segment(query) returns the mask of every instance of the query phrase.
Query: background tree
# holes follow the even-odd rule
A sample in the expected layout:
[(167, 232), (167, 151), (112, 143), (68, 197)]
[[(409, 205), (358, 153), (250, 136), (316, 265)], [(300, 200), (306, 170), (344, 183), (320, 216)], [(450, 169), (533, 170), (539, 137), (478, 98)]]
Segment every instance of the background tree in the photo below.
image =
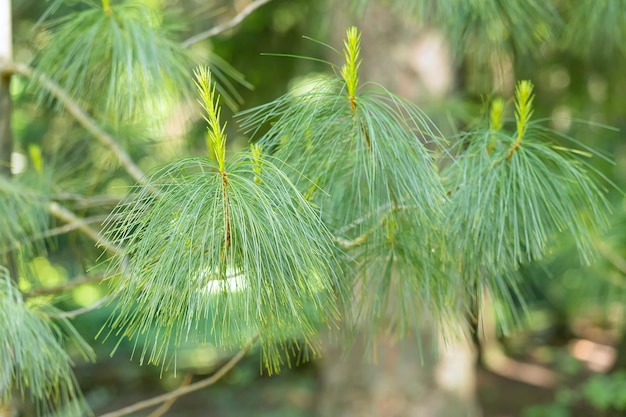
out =
[[(242, 98), (231, 82), (247, 83), (226, 61), (245, 71), (232, 52), (245, 31), (220, 44), (200, 42), (234, 26), (246, 17), (288, 32), (311, 5), (279, 2), (265, 16), (259, 0), (236, 13), (204, 34), (194, 29), (193, 13), (211, 21), (212, 13), (184, 1), (175, 16), (168, 2), (53, 2), (46, 10), (33, 10), (37, 25), (17, 28), (17, 59), (12, 58), (10, 36), (1, 50), (4, 178), (0, 210), (3, 255), (3, 321), (2, 391), (4, 403), (32, 399), (41, 413), (83, 414), (85, 407), (71, 373), (69, 353), (93, 356), (79, 334), (89, 339), (102, 327), (106, 350), (136, 351), (141, 362), (156, 363), (167, 376), (190, 349), (208, 342), (225, 349), (243, 349), (213, 377), (122, 411), (129, 413), (215, 382), (259, 339), (267, 371), (320, 352), (316, 336), (320, 326), (341, 324), (345, 347), (362, 335), (373, 348), (379, 339), (419, 335), (425, 317), (442, 330), (469, 318), (474, 336), (486, 294), (503, 326), (522, 315), (518, 303), (533, 299), (526, 294), (532, 281), (537, 294), (550, 294), (546, 283), (533, 281), (527, 272), (570, 242), (585, 263), (597, 249), (614, 265), (620, 266), (620, 254), (596, 238), (607, 222), (605, 192), (614, 173), (580, 137), (588, 131), (597, 143), (606, 131), (565, 117), (550, 123), (537, 115), (573, 111), (556, 104), (576, 75), (560, 62), (611, 59), (616, 62), (587, 81), (592, 120), (609, 123), (616, 114), (607, 90), (621, 65), (624, 11), (618, 3), (603, 8), (589, 3), (499, 2), (388, 2), (418, 27), (429, 21), (451, 46), (459, 93), (488, 94), (487, 100), (445, 100), (426, 112), (368, 79), (367, 35), (352, 27), (345, 35), (342, 53), (311, 41), (298, 54), (332, 57), (329, 62), (294, 60), (284, 67), (322, 71), (275, 100), (276, 92), (265, 93), (268, 75), (251, 71), (246, 78), (260, 89), (238, 118), (243, 131), (259, 145), (241, 151), (242, 134), (227, 130), (236, 139), (227, 152), (219, 102), (208, 71), (195, 74), (209, 132), (189, 126), (201, 111), (192, 107), (192, 67), (208, 62), (225, 103), (233, 109)], [(100, 307), (98, 314), (75, 330), (67, 320)], [(537, 79), (541, 100), (534, 98), (533, 84), (515, 79)], [(372, 5), (356, 2), (357, 13), (367, 13)], [(108, 280), (111, 295), (92, 283)], [(19, 14), (34, 6), (24, 1), (15, 11)], [(588, 24), (572, 29), (582, 16), (589, 16)], [(60, 342), (73, 339), (78, 350)], [(206, 157), (186, 158), (201, 151)], [(105, 233), (98, 229), (106, 216)]]

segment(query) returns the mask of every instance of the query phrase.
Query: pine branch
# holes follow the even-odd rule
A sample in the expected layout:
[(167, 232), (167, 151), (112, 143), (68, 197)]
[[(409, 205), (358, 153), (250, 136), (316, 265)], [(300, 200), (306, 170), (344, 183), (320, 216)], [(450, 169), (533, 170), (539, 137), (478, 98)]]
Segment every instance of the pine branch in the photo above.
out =
[(101, 417), (119, 417), (174, 399), (214, 384), (230, 371), (235, 365), (241, 361), (254, 345), (258, 339), (260, 335), (258, 334), (251, 338), (247, 345), (245, 346), (235, 355), (211, 376), (205, 379), (190, 385), (183, 386), (173, 391), (145, 400), (136, 403), (118, 410), (98, 416)]
[(271, 1), (272, 0), (255, 0), (246, 7), (231, 20), (223, 24), (214, 27), (206, 31), (197, 34), (184, 41), (181, 45), (184, 49), (193, 44), (208, 38), (213, 37), (239, 25), (242, 21), (258, 8)]
[(110, 252), (114, 254), (122, 254), (122, 248), (121, 248), (110, 241), (103, 236), (96, 230), (89, 226), (85, 220), (80, 218), (75, 214), (66, 208), (65, 208), (56, 202), (51, 202), (48, 206), (48, 211), (54, 216), (63, 221), (74, 225), (89, 237)]
[(18, 63), (5, 63), (0, 65), (0, 73), (5, 74), (15, 73), (26, 77), (36, 82), (52, 94), (63, 105), (70, 115), (82, 126), (105, 146), (115, 154), (121, 164), (130, 176), (139, 183), (145, 184), (145, 175), (128, 154), (120, 145), (116, 139), (101, 128), (91, 116), (75, 101), (55, 82), (43, 74), (37, 72), (27, 65)]

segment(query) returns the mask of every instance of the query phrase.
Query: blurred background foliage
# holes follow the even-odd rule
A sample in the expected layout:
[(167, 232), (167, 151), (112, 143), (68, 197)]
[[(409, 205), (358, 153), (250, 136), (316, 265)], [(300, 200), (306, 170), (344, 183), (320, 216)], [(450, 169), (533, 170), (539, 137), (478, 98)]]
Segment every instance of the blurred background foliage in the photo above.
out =
[[(547, 368), (555, 377), (554, 384), (522, 384), (482, 369), (478, 375), (479, 396), (486, 416), (519, 416), (618, 415), (626, 406), (624, 376), (626, 369), (626, 223), (626, 208), (620, 190), (626, 188), (626, 20), (626, 2), (620, 0), (594, 1), (589, 0), (521, 1), (454, 1), (420, 2), (398, 0), (341, 2), (302, 0), (274, 0), (254, 12), (233, 30), (189, 46), (188, 81), (195, 63), (220, 61), (224, 92), (230, 96), (230, 108), (224, 108), (223, 120), (231, 120), (236, 108), (244, 109), (268, 102), (327, 69), (324, 63), (271, 54), (290, 54), (336, 60), (340, 57), (307, 37), (330, 43), (343, 33), (345, 20), (357, 24), (379, 9), (391, 10), (379, 20), (391, 19), (399, 25), (393, 30), (428, 37), (434, 32), (448, 41), (443, 53), (451, 56), (448, 69), (455, 76), (444, 97), (424, 93), (418, 101), (445, 132), (456, 133), (475, 122), (487, 100), (495, 96), (510, 97), (516, 79), (532, 79), (536, 86), (535, 119), (546, 118), (554, 129), (602, 152), (615, 162), (593, 157), (592, 166), (617, 186), (606, 188), (615, 208), (609, 232), (596, 238), (597, 259), (591, 266), (580, 267), (573, 242), (564, 241), (561, 250), (540, 265), (527, 266), (521, 271), (528, 286), (524, 324), (496, 340), (510, 357)], [(112, 156), (68, 115), (42, 103), (37, 90), (21, 77), (14, 77), (11, 86), (15, 143), (14, 166), (22, 180), (64, 204), (97, 228), (133, 184)], [(97, 353), (97, 364), (77, 363), (76, 374), (87, 400), (94, 410), (112, 409), (179, 385), (187, 374), (200, 379), (224, 360), (226, 353), (190, 345), (180, 352), (177, 372), (160, 375), (160, 368), (129, 366), (134, 346), (122, 342), (115, 357), (108, 357), (116, 341), (93, 339), (111, 312), (108, 306), (74, 318), (73, 324)], [(315, 362), (289, 369), (270, 379), (262, 374), (254, 354), (214, 387), (177, 401), (168, 416), (315, 416), (319, 377)], [(46, 246), (21, 257), (19, 287), (28, 296), (49, 298), (60, 310), (72, 310), (93, 304), (106, 295), (106, 286), (94, 283), (51, 295), (42, 290), (80, 277), (102, 273), (101, 251), (79, 230), (66, 230), (43, 214), (28, 217), (51, 223), (50, 235), (37, 237)], [(205, 127), (195, 101), (172, 96), (168, 102), (153, 103), (148, 118), (102, 117), (97, 120), (116, 134), (138, 165), (146, 171), (175, 158), (204, 153)], [(146, 6), (168, 11), (160, 24), (173, 29), (170, 41), (177, 43), (233, 16), (247, 1), (145, 0)], [(41, 18), (52, 3), (35, 0), (13, 1), (15, 62), (37, 63), (51, 33)], [(86, 7), (79, 1), (56, 2), (51, 19)], [(247, 145), (247, 139), (238, 131), (236, 123), (229, 123), (230, 151)], [(8, 211), (19, 210), (0, 199), (2, 219), (16, 216)], [(13, 199), (37, 211), (26, 194)], [(75, 93), (100, 93), (83, 86)], [(365, 35), (381, 28), (362, 26)], [(185, 87), (170, 78), (174, 90)], [(10, 198), (11, 190), (2, 190), (2, 199)], [(501, 2), (502, 8), (487, 8)], [(437, 82), (424, 78), (424, 84)]]

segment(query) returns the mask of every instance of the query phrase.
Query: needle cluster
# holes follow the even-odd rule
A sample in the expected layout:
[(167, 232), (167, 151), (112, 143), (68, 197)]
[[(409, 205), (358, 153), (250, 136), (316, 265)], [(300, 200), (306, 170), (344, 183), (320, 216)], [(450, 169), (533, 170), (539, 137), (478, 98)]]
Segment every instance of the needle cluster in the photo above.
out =
[[(44, 42), (36, 59), (37, 68), (54, 80), (72, 97), (78, 100), (83, 108), (97, 115), (99, 119), (108, 120), (116, 124), (137, 120), (139, 116), (156, 112), (164, 101), (178, 97), (190, 85), (187, 68), (191, 61), (187, 51), (174, 41), (172, 31), (163, 25), (161, 16), (155, 9), (142, 2), (128, 0), (103, 6), (86, 1), (86, 8), (49, 21), (44, 26), (47, 36), (41, 36)], [(46, 92), (41, 90), (41, 97), (48, 99)]]
[[(340, 293), (340, 269), (330, 235), (317, 212), (269, 157), (264, 156), (258, 146), (250, 153), (245, 151), (229, 161), (224, 161), (224, 154), (217, 150), (217, 161), (209, 158), (188, 158), (168, 164), (153, 174), (146, 187), (138, 189), (138, 197), (131, 203), (118, 207), (108, 225), (108, 236), (127, 250), (116, 261), (114, 268), (122, 267), (123, 273), (112, 289), (121, 298), (109, 323), (112, 331), (136, 341), (144, 337), (148, 339), (141, 353), (141, 360), (158, 364), (165, 363), (174, 349), (187, 341), (201, 342), (210, 340), (222, 347), (240, 347), (254, 334), (260, 334), (266, 366), (270, 372), (277, 370), (281, 363), (280, 346), (286, 347), (293, 336), (302, 340), (306, 346), (313, 346), (318, 324), (333, 322), (338, 316), (336, 295)], [(219, 115), (206, 71), (199, 71), (199, 90), (206, 110), (214, 148), (223, 138), (223, 128), (216, 125)]]
[(20, 184), (20, 179), (8, 180), (0, 176), (0, 220), (0, 237), (0, 255), (4, 254), (18, 247), (27, 246), (32, 243), (32, 237), (41, 234), (48, 227), (49, 217), (45, 209), (46, 202), (42, 196), (26, 190), (25, 184)]
[(463, 137), (459, 144), (467, 144), (458, 157), (443, 173), (451, 194), (445, 230), (458, 258), (458, 267), (467, 276), (469, 281), (480, 280), (493, 293), (505, 293), (515, 286), (512, 280), (502, 279), (503, 274), (514, 272), (522, 264), (542, 259), (553, 247), (557, 236), (567, 234), (573, 239), (583, 261), (588, 263), (593, 256), (593, 235), (607, 226), (610, 207), (592, 171), (581, 157), (583, 153), (554, 144), (555, 132), (530, 119), (532, 112), (532, 84), (523, 80), (516, 88), (516, 131), (511, 132), (501, 127), (502, 100), (495, 100), (491, 112), (489, 128), (473, 132)]
[[(7, 400), (13, 391), (19, 392), (22, 397), (28, 396), (34, 399), (40, 413), (57, 412), (63, 411), (64, 416), (82, 416), (87, 409), (82, 400), (81, 393), (73, 374), (71, 360), (61, 343), (64, 334), (86, 359), (93, 359), (92, 351), (66, 319), (55, 323), (36, 305), (25, 303), (21, 294), (14, 286), (6, 268), (0, 266), (0, 343), (0, 396), (1, 401)], [(47, 307), (47, 313), (53, 312), (51, 307)]]
[[(322, 217), (332, 230), (336, 240), (349, 254), (350, 263), (356, 268), (354, 275), (345, 278), (357, 291), (356, 314), (366, 320), (385, 322), (385, 327), (404, 332), (408, 322), (417, 325), (415, 306), (425, 299), (421, 295), (430, 293), (437, 255), (437, 231), (446, 198), (435, 161), (436, 152), (442, 146), (441, 135), (419, 108), (373, 83), (359, 85), (360, 47), (360, 33), (354, 28), (348, 28), (346, 35), (344, 57), (346, 61), (339, 72), (340, 76), (315, 81), (304, 93), (297, 95), (288, 94), (270, 103), (243, 113), (241, 119), (244, 130), (253, 131), (270, 120), (272, 125), (260, 141), (267, 149), (275, 149), (275, 156), (299, 189), (320, 208)], [(427, 299), (428, 309), (438, 311), (442, 305), (432, 306)], [(399, 303), (403, 307), (399, 309), (391, 308)], [(409, 310), (415, 314), (403, 314)], [(393, 312), (391, 321), (388, 312)]]

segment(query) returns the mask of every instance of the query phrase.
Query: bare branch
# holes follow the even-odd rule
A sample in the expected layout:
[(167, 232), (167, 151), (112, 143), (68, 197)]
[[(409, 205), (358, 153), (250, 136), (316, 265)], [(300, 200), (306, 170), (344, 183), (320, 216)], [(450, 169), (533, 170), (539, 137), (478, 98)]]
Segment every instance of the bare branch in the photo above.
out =
[(257, 334), (234, 356), (212, 375), (210, 377), (187, 386), (180, 387), (173, 391), (145, 400), (136, 403), (118, 410), (101, 415), (100, 417), (119, 417), (147, 408), (151, 407), (198, 390), (214, 384), (233, 368), (236, 364), (242, 360), (256, 342), (260, 335)]
[[(47, 230), (46, 232), (36, 236), (32, 238), (32, 240), (49, 238), (50, 237), (68, 233), (79, 228), (80, 228), (80, 224), (74, 223), (68, 223), (68, 224)], [(106, 215), (98, 215), (82, 218), (81, 224), (101, 223), (110, 217)]]
[(205, 39), (215, 36), (240, 24), (244, 19), (261, 6), (271, 1), (272, 0), (255, 0), (246, 7), (231, 20), (223, 24), (214, 27), (208, 30), (195, 35), (182, 42), (181, 46), (186, 48), (193, 44)]
[(337, 243), (342, 249), (350, 249), (359, 245), (363, 243), (367, 240), (367, 233), (365, 233), (360, 235), (356, 238), (351, 240), (346, 239), (339, 236), (334, 236), (334, 239)]
[(73, 310), (65, 312), (56, 313), (47, 315), (48, 317), (56, 319), (71, 319), (83, 314), (93, 311), (100, 307), (104, 304), (113, 299), (116, 296), (113, 294), (109, 294), (96, 302), (88, 306)]
[[(171, 407), (178, 398), (179, 397), (175, 397), (165, 402), (158, 408), (148, 415), (147, 417), (160, 417), (164, 415)], [(187, 386), (191, 383), (192, 379), (192, 374), (188, 373), (185, 377), (181, 384), (181, 388)]]
[(27, 65), (18, 63), (3, 63), (0, 66), (0, 73), (8, 74), (13, 73), (22, 75), (35, 81), (51, 93), (65, 108), (74, 118), (82, 126), (105, 146), (115, 154), (121, 164), (130, 176), (139, 183), (144, 184), (146, 183), (145, 173), (136, 165), (132, 159), (119, 144), (116, 139), (101, 128), (97, 124), (82, 108), (79, 104), (75, 101), (55, 82), (43, 74), (37, 72)]
[[(69, 223), (61, 226), (46, 230), (45, 232), (35, 235), (29, 238), (30, 243), (35, 241), (45, 239), (59, 235), (65, 234), (80, 228), (86, 224), (97, 223), (101, 223), (107, 219), (118, 217), (117, 215), (112, 216), (110, 215), (98, 215), (82, 218), (79, 223)], [(21, 248), (24, 244), (20, 242), (16, 242), (7, 248), (7, 252)]]
[(37, 288), (24, 294), (26, 298), (44, 295), (56, 294), (87, 284), (98, 283), (111, 278), (111, 276), (106, 276), (102, 273), (82, 276), (77, 277), (57, 286)]
[(76, 229), (80, 230), (96, 242), (98, 245), (103, 247), (110, 252), (115, 254), (119, 254), (123, 252), (122, 248), (116, 245), (107, 239), (89, 225), (85, 220), (80, 218), (68, 209), (63, 207), (58, 202), (51, 202), (48, 206), (48, 210), (52, 215), (65, 222), (75, 225)]
[(78, 194), (64, 193), (59, 193), (51, 196), (52, 199), (58, 201), (62, 200), (65, 201), (72, 201), (73, 205), (78, 208), (85, 209), (94, 207), (115, 206), (125, 199), (133, 196), (127, 196), (123, 197), (107, 195), (100, 195), (86, 196)]
[(59, 235), (68, 233), (72, 231), (80, 228), (82, 224), (101, 223), (110, 217), (106, 215), (98, 215), (82, 218), (80, 224), (74, 223), (69, 223), (63, 226), (56, 227), (48, 230), (46, 232), (36, 236), (32, 238), (32, 240), (43, 239)]

